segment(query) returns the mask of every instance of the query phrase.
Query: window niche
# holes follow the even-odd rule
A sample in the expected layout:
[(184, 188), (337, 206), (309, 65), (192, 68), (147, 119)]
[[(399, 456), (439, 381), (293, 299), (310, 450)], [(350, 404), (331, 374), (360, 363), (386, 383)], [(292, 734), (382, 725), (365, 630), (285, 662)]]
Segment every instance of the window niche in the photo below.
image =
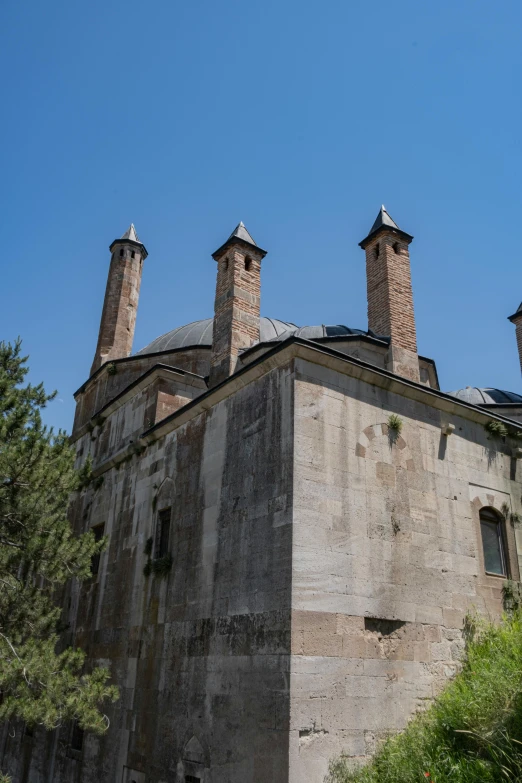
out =
[(74, 721), (73, 723), (71, 735), (70, 746), (71, 750), (78, 752), (81, 752), (83, 748), (84, 738), (84, 731), (79, 725), (77, 721)]
[(154, 559), (160, 559), (168, 556), (169, 552), (170, 535), (171, 515), (172, 510), (170, 506), (159, 510), (158, 515), (156, 529), (154, 552)]
[[(98, 574), (100, 562), (101, 552), (98, 552), (91, 557), (91, 574), (94, 576)], [(97, 544), (103, 537), (104, 533), (105, 525), (103, 523), (93, 526), (91, 529), (94, 535), (95, 540)]]
[(487, 574), (504, 577), (508, 577), (505, 542), (505, 538), (502, 519), (496, 511), (490, 508), (482, 508), (479, 513), (482, 544), (484, 557), (484, 567)]

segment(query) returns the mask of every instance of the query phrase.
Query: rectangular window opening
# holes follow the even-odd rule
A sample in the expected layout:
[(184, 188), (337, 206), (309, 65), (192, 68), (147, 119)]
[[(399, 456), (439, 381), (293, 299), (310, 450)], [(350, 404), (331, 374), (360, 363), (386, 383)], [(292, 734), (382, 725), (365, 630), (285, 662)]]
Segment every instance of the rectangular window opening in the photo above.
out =
[(480, 522), (484, 557), (485, 572), (497, 576), (506, 576), (507, 574), (502, 531), (501, 522), (494, 519), (488, 518), (481, 514)]
[(171, 517), (171, 507), (161, 510), (158, 515), (156, 542), (156, 558), (161, 558), (166, 556), (169, 552), (170, 527)]
[[(98, 574), (100, 561), (100, 553), (97, 553), (92, 556), (91, 561), (91, 574), (94, 575)], [(95, 538), (95, 541), (98, 542), (103, 538), (104, 532), (104, 524), (99, 524), (91, 528)]]
[(80, 728), (77, 721), (74, 721), (71, 736), (71, 740), (70, 744), (72, 750), (81, 751), (83, 747), (84, 735), (84, 730)]

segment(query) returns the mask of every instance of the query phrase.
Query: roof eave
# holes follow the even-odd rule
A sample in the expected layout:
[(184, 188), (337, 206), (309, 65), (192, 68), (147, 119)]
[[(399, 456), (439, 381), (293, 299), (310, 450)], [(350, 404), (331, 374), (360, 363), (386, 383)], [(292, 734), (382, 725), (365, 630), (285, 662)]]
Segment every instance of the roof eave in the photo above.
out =
[(405, 232), (400, 229), (385, 225), (382, 225), (370, 233), (367, 237), (360, 242), (359, 245), (364, 250), (369, 243), (369, 242), (376, 238), (378, 234), (386, 232), (396, 235), (405, 240), (408, 244), (412, 241), (414, 237)]
[(118, 245), (130, 245), (137, 248), (141, 250), (143, 259), (144, 259), (148, 256), (148, 252), (143, 244), (144, 243), (133, 241), (135, 240), (119, 238), (113, 241), (109, 247), (109, 251), (113, 252), (113, 248)]
[(229, 247), (236, 245), (243, 246), (254, 251), (263, 258), (266, 256), (267, 252), (256, 245), (238, 237), (231, 237), (211, 255), (214, 260), (218, 260)]

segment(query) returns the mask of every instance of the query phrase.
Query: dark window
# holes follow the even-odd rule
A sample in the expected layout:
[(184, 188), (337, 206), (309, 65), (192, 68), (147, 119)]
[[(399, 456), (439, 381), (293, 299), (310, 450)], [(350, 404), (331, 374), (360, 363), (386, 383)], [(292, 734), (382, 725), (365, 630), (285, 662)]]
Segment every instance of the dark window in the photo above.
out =
[(131, 254), (131, 258), (134, 259), (135, 257), (135, 251), (132, 251)]
[[(100, 557), (100, 553), (97, 553), (91, 557), (91, 572), (94, 576), (98, 573), (99, 569)], [(102, 538), (104, 534), (104, 524), (100, 524), (92, 527), (91, 529), (94, 535), (96, 542), (99, 542)]]
[(124, 253), (124, 249), (122, 249), (124, 248), (120, 249), (120, 254), (119, 252), (120, 257), (123, 257)]
[(224, 261), (224, 267), (225, 271), (228, 270), (229, 262), (228, 258), (225, 258)]
[(201, 783), (201, 779), (192, 775), (186, 775), (185, 778), (185, 783)]
[(395, 254), (399, 254), (400, 250), (399, 242), (398, 244), (396, 241), (393, 245), (393, 249), (395, 253)]
[(378, 243), (377, 243), (375, 247), (375, 258), (378, 258), (380, 253), (380, 247)]
[(71, 736), (71, 741), (70, 745), (72, 750), (81, 751), (83, 747), (84, 734), (84, 730), (80, 728), (77, 721), (74, 721)]
[(502, 522), (498, 515), (491, 509), (483, 508), (480, 512), (480, 521), (482, 541), (484, 556), (485, 569), (487, 573), (502, 576), (507, 575), (504, 547)]
[(160, 558), (167, 555), (169, 551), (170, 523), (171, 517), (171, 507), (159, 511), (158, 518), (156, 536), (156, 558)]
[(244, 263), (245, 269), (246, 271), (250, 271), (252, 263), (252, 259), (249, 257), (245, 257), (245, 261)]
[(31, 725), (27, 725), (26, 723), (24, 730), (24, 732), (25, 736), (32, 737), (34, 736), (34, 727)]

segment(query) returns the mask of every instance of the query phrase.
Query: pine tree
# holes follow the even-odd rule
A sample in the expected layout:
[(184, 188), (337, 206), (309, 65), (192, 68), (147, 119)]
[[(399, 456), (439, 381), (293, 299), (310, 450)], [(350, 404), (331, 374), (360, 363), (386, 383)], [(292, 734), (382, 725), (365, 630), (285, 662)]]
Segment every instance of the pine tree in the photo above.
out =
[(14, 345), (0, 342), (0, 718), (0, 722), (10, 719), (20, 719), (31, 725), (40, 725), (48, 729), (56, 728), (69, 720), (76, 720), (81, 728), (97, 732), (105, 731), (109, 721), (102, 711), (104, 701), (118, 698), (117, 688), (106, 683), (111, 673), (103, 667), (85, 671), (85, 652), (74, 648), (61, 649), (59, 642), (61, 609), (59, 603), (60, 590), (69, 579), (84, 580), (90, 576), (91, 558), (104, 547), (106, 541), (96, 542), (91, 532), (75, 536), (67, 517), (67, 509), (71, 495), (89, 479), (85, 472), (82, 476), (74, 469), (74, 453), (64, 431), (55, 433), (43, 425), (41, 411), (55, 395), (46, 393), (42, 384), (34, 386), (23, 382), (28, 372), (27, 357), (21, 357), (21, 344), (18, 340)]

